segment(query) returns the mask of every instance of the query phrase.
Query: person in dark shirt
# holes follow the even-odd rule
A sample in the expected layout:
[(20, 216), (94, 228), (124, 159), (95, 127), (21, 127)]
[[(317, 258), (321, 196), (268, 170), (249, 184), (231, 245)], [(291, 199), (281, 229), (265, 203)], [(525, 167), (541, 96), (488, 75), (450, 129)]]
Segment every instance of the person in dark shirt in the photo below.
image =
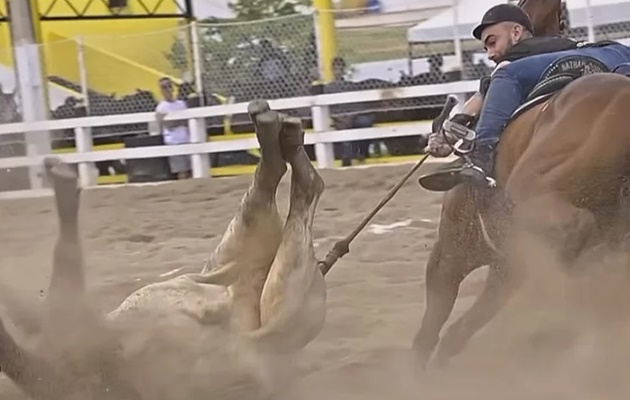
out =
[[(354, 103), (341, 105), (331, 106), (331, 114), (333, 118), (335, 129), (339, 130), (367, 128), (373, 127), (375, 122), (375, 113), (365, 111), (366, 105), (361, 103)], [(345, 60), (340, 57), (334, 57), (332, 64), (334, 79), (325, 86), (324, 92), (328, 94), (347, 92), (355, 90), (355, 85), (351, 82), (346, 80), (347, 65)], [(342, 166), (351, 166), (352, 160), (356, 156), (358, 160), (362, 162), (367, 156), (369, 152), (370, 140), (363, 140), (355, 142), (340, 142), (341, 150)]]
[[(618, 65), (630, 62), (630, 48), (616, 42), (602, 42), (595, 45), (588, 45), (557, 36), (547, 37), (535, 37), (531, 20), (523, 10), (516, 6), (508, 4), (501, 4), (490, 9), (484, 16), (480, 25), (474, 29), (473, 36), (482, 42), (489, 58), (497, 64), (489, 80), (482, 82), (480, 91), (467, 101), (461, 114), (454, 116), (451, 121), (455, 124), (464, 125), (469, 129), (478, 113), (479, 117), (476, 127), (476, 137), (473, 143), (468, 144), (473, 147), (469, 155), (470, 163), (466, 164), (460, 174), (461, 180), (486, 185), (495, 183), (491, 176), (494, 160), (494, 151), (504, 127), (518, 107), (523, 104), (527, 96), (537, 83), (549, 65), (562, 57), (574, 55), (582, 55), (589, 56), (601, 62), (612, 71)], [(444, 157), (450, 154), (451, 149), (443, 141), (440, 135), (432, 135), (429, 139), (428, 153), (437, 157)]]

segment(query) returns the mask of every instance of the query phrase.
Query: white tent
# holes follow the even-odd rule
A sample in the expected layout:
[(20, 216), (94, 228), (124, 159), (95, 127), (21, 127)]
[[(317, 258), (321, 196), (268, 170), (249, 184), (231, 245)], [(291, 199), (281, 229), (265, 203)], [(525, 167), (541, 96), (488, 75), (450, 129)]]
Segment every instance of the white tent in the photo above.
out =
[[(497, 0), (460, 0), (457, 9), (457, 24), (455, 24), (454, 11), (452, 7), (433, 17), (409, 29), (407, 34), (409, 42), (424, 42), (447, 41), (453, 40), (456, 34), (463, 39), (472, 39), (472, 30), (480, 21), (484, 13), (494, 5), (509, 2)], [(630, 1), (624, 0), (589, 0), (594, 26), (600, 25), (630, 21)], [(586, 0), (566, 0), (569, 12), (571, 27), (587, 27), (587, 17)]]

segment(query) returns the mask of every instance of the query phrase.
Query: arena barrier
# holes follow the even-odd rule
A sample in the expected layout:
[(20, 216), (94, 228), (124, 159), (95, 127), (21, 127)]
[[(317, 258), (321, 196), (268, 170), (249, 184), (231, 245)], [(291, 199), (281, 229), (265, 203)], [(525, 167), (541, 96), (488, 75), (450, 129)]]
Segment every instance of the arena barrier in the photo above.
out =
[[(67, 163), (77, 164), (80, 182), (83, 187), (96, 186), (96, 176), (93, 163), (101, 161), (142, 159), (180, 155), (191, 155), (193, 177), (201, 178), (210, 176), (209, 154), (258, 148), (257, 140), (252, 138), (208, 142), (205, 118), (247, 113), (247, 102), (206, 107), (194, 108), (168, 115), (165, 120), (176, 120), (187, 119), (191, 135), (191, 144), (172, 146), (156, 146), (94, 151), (91, 128), (113, 125), (144, 123), (154, 123), (155, 113), (142, 113), (6, 124), (0, 125), (0, 135), (23, 133), (45, 133), (56, 130), (74, 129), (77, 152), (56, 155)], [(431, 129), (431, 121), (414, 122), (393, 126), (360, 129), (334, 130), (331, 126), (329, 107), (337, 105), (446, 95), (451, 94), (460, 98), (460, 105), (452, 112), (456, 113), (463, 103), (466, 94), (475, 92), (479, 86), (479, 81), (462, 81), (441, 84), (371, 90), (271, 100), (269, 105), (275, 110), (288, 110), (305, 107), (311, 109), (314, 132), (305, 134), (305, 143), (315, 147), (316, 164), (318, 168), (334, 168), (333, 144), (339, 142), (412, 136), (429, 133)], [(22, 167), (41, 166), (45, 155), (38, 154), (18, 157), (0, 158), (0, 169), (10, 169)], [(31, 182), (31, 187), (41, 187), (41, 183)], [(5, 192), (2, 197), (12, 196)]]

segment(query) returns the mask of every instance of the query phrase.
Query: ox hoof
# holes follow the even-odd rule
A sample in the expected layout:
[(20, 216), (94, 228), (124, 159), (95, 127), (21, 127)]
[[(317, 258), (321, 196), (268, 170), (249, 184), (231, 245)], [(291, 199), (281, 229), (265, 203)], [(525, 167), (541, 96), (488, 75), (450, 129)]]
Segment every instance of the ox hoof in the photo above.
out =
[(47, 178), (55, 187), (58, 185), (77, 185), (78, 178), (76, 173), (72, 167), (56, 157), (46, 157), (44, 160), (44, 166)]
[(288, 117), (284, 120), (280, 136), (280, 145), (283, 157), (287, 161), (295, 155), (304, 144), (304, 133), (300, 118)]
[(252, 100), (248, 105), (248, 113), (253, 122), (256, 122), (256, 117), (259, 115), (271, 110), (271, 109), (267, 101), (263, 100)]
[(257, 115), (256, 118), (256, 135), (263, 153), (263, 157), (268, 157), (279, 158), (281, 154), (280, 141), (280, 132), (282, 128), (282, 115), (276, 111), (271, 110)]
[(57, 211), (63, 224), (71, 221), (75, 221), (78, 213), (80, 192), (77, 175), (71, 166), (65, 163), (59, 159), (54, 157), (49, 157), (44, 160), (44, 166), (47, 178), (53, 187), (55, 194), (55, 199), (57, 207)]

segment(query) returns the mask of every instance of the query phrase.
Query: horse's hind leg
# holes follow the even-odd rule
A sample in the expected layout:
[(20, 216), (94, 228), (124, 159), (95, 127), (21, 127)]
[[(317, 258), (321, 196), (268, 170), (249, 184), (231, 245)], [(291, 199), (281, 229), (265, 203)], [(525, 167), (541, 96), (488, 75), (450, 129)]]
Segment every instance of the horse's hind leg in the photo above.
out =
[[(440, 333), (452, 312), (459, 292), (459, 288), (468, 271), (475, 267), (469, 266), (464, 254), (457, 254), (461, 251), (454, 246), (445, 245), (439, 238), (432, 250), (426, 267), (425, 278), (426, 301), (425, 310), (421, 325), (413, 340), (413, 348), (421, 368), (426, 367), (440, 339)], [(454, 250), (456, 253), (449, 252)]]
[[(530, 249), (522, 246), (520, 241), (521, 235), (525, 234), (534, 239), (541, 245), (551, 251), (555, 261), (567, 266), (574, 261), (596, 230), (596, 223), (595, 218), (591, 211), (576, 207), (556, 193), (548, 193), (521, 201), (515, 201), (513, 217), (514, 223), (512, 231), (515, 235), (511, 243), (511, 254), (517, 255), (516, 263), (529, 258)], [(518, 257), (520, 253), (524, 253), (522, 257)]]
[(281, 138), (283, 154), (292, 167), (290, 207), (279, 248), (263, 290), (261, 301), (261, 313), (262, 329), (256, 334), (268, 350), (277, 352), (298, 350), (303, 347), (317, 335), (323, 326), (325, 315), (326, 290), (323, 276), (318, 266), (313, 247), (312, 227), (318, 201), (324, 189), (324, 182), (310, 161), (303, 147), (303, 131), (299, 118), (286, 118)]
[(474, 304), (453, 324), (449, 328), (440, 343), (436, 357), (438, 363), (442, 365), (446, 364), (450, 359), (460, 353), (474, 334), (484, 327), (500, 310), (507, 300), (514, 287), (511, 272), (503, 265), (491, 265), (489, 268), (484, 288), (481, 294), (477, 298)]
[(282, 122), (281, 116), (275, 111), (271, 111), (265, 101), (254, 101), (249, 104), (248, 111), (256, 130), (256, 134), (260, 145), (261, 159), (257, 167), (252, 183), (242, 199), (239, 209), (226, 230), (219, 244), (201, 274), (193, 274), (188, 276), (199, 283), (229, 286), (232, 298), (234, 321), (247, 331), (260, 327), (259, 305), (261, 291), (268, 272), (282, 237), (282, 221), (277, 210), (276, 193), (278, 185), (287, 170), (286, 163), (281, 154), (279, 138)]

